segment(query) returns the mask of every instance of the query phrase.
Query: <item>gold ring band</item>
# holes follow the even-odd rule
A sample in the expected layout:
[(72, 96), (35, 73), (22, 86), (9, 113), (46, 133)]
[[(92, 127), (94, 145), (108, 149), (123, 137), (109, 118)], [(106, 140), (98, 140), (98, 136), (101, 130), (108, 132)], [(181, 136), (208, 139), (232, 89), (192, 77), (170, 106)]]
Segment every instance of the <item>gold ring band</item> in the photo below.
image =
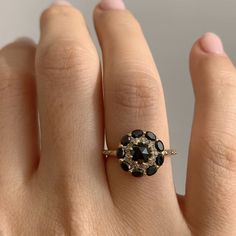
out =
[[(117, 155), (117, 150), (110, 150), (104, 149), (103, 152), (103, 156), (104, 154), (107, 159), (109, 156), (113, 156), (116, 157)], [(161, 153), (165, 156), (177, 155), (177, 154), (176, 150), (172, 149), (167, 149), (169, 150), (165, 150)]]

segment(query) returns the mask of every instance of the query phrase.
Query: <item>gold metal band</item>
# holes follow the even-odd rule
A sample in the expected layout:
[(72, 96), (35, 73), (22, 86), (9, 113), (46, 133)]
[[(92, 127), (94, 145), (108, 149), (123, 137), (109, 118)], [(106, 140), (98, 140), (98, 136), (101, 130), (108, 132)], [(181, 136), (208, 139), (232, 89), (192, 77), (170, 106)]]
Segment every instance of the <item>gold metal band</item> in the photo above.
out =
[[(178, 154), (177, 153), (176, 150), (172, 149), (167, 149), (169, 150), (165, 150), (161, 153), (165, 156), (169, 156)], [(105, 155), (107, 159), (109, 156), (116, 156), (116, 152), (118, 151), (114, 150), (103, 150), (103, 155)]]

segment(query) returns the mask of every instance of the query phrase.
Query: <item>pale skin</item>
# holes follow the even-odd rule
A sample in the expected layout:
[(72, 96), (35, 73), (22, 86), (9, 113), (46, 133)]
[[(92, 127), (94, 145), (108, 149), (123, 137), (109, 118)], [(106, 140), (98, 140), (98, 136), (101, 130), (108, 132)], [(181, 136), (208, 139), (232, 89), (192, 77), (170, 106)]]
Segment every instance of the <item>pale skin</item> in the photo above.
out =
[[(214, 53), (202, 50), (209, 40), (218, 40), (211, 34), (196, 41), (190, 53), (190, 68), (196, 101), (192, 132), (190, 143), (187, 179), (185, 196), (177, 196), (173, 183), (170, 157), (166, 157), (165, 162), (156, 175), (149, 177), (136, 178), (120, 169), (118, 159), (110, 157), (106, 162), (102, 153), (104, 145), (104, 132), (106, 131), (108, 148), (112, 150), (116, 149), (121, 137), (132, 130), (139, 128), (154, 131), (165, 144), (166, 148), (170, 148), (169, 135), (163, 90), (159, 74), (139, 24), (132, 14), (121, 5), (103, 7), (97, 6), (94, 12), (94, 22), (103, 55), (103, 76), (101, 72), (98, 54), (86, 27), (86, 23), (80, 11), (72, 6), (64, 4), (56, 4), (45, 10), (41, 18), (41, 37), (37, 45), (29, 40), (21, 39), (2, 48), (0, 52), (0, 215), (0, 235), (35, 235), (109, 235), (188, 236), (193, 235), (236, 236), (236, 70), (227, 55), (219, 50)], [(39, 112), (41, 139), (39, 142), (37, 117)], [(102, 95), (102, 83), (104, 87), (104, 99)]]

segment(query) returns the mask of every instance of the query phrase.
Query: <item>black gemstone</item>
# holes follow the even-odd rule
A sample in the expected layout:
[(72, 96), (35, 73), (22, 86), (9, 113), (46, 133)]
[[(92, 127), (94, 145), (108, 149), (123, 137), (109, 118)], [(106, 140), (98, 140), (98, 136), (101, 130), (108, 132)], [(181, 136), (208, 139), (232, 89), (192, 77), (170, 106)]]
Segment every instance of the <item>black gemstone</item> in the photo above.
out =
[(160, 154), (158, 154), (158, 156), (156, 158), (156, 164), (159, 166), (163, 165), (164, 161), (164, 155)]
[(132, 132), (132, 136), (135, 138), (138, 138), (142, 136), (143, 135), (143, 131), (141, 130), (135, 130)]
[(142, 177), (144, 175), (144, 171), (142, 169), (138, 168), (137, 168), (132, 171), (132, 175), (135, 177)]
[(152, 166), (150, 166), (150, 167), (146, 169), (146, 173), (149, 177), (150, 176), (154, 175), (157, 171), (157, 167), (154, 165)]
[(135, 145), (134, 144), (133, 149), (131, 153), (133, 157), (133, 161), (139, 161), (148, 162), (150, 155), (148, 148), (148, 146), (142, 143), (137, 144), (139, 145)]
[(145, 136), (146, 136), (147, 139), (154, 141), (156, 140), (156, 136), (153, 132), (147, 131)]
[(121, 144), (125, 146), (129, 144), (131, 140), (131, 137), (128, 135), (124, 135), (126, 136), (123, 136), (121, 140)]
[(158, 151), (160, 152), (164, 151), (164, 145), (162, 141), (159, 140), (155, 142), (155, 146)]
[(129, 171), (130, 167), (129, 163), (125, 161), (124, 160), (121, 164), (121, 168), (125, 171), (127, 171), (125, 172)]
[(119, 158), (123, 158), (125, 155), (125, 150), (121, 147), (117, 149), (117, 157)]

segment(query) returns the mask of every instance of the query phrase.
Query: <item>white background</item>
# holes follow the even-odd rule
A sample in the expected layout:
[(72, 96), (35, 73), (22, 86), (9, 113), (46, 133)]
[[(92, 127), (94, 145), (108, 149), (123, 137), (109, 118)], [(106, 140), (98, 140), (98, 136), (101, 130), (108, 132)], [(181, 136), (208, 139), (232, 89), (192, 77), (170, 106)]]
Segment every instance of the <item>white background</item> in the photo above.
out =
[[(126, 4), (130, 10), (134, 13), (141, 23), (159, 69), (165, 92), (169, 123), (170, 127), (171, 145), (177, 149), (179, 154), (173, 161), (173, 168), (176, 187), (178, 192), (184, 193), (187, 159), (189, 139), (191, 131), (191, 126), (194, 101), (190, 77), (188, 70), (188, 58), (189, 52), (194, 41), (206, 31), (212, 31), (220, 35), (225, 45), (225, 49), (231, 57), (234, 62), (236, 61), (236, 10), (236, 1), (232, 0), (225, 0), (223, 1), (211, 0), (206, 1), (200, 0), (195, 1), (191, 0), (127, 0)], [(39, 36), (39, 19), (40, 13), (52, 2), (48, 0), (8, 0), (6, 1), (0, 0), (0, 47), (20, 36), (27, 36), (31, 37), (37, 41)], [(87, 19), (88, 25), (95, 41), (97, 44), (92, 22), (92, 11), (97, 1), (73, 0), (72, 3), (81, 9)]]

